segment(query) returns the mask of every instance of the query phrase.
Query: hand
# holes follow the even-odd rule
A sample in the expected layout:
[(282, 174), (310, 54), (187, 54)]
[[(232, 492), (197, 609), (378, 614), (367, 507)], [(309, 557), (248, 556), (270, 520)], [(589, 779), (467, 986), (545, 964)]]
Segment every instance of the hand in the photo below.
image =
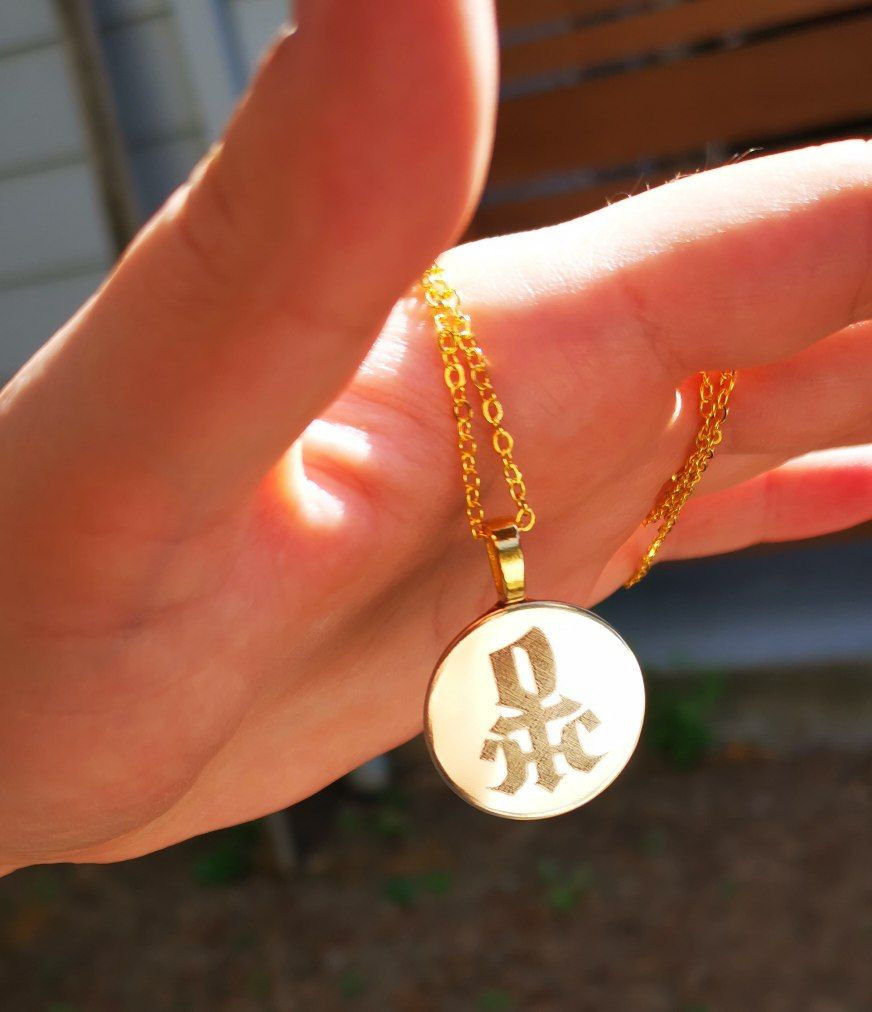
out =
[[(323, 0), (303, 5), (300, 33), (275, 47), (219, 149), (137, 239), (108, 282), (6, 389), (0, 415), (0, 615), (3, 655), (0, 712), (0, 865), (123, 859), (290, 804), (418, 731), (426, 678), (446, 642), (493, 601), (484, 552), (466, 533), (450, 413), (429, 319), (409, 287), (433, 257), (458, 236), (477, 198), (487, 159), (495, 92), (493, 31), (486, 9), (459, 2), (363, 5)], [(872, 335), (866, 322), (872, 290), (872, 150), (856, 142), (747, 162), (673, 183), (561, 227), (461, 247), (442, 258), (486, 349), (540, 524), (525, 540), (530, 594), (594, 604), (630, 574), (651, 535), (639, 526), (663, 482), (685, 457), (696, 429), (696, 370), (741, 369), (724, 445), (663, 551), (664, 558), (726, 551), (758, 541), (811, 536), (859, 522), (872, 515), (872, 390)], [(483, 454), (484, 500), (494, 514), (508, 512), (506, 492)], [(846, 446), (855, 448), (796, 461), (799, 454)]]

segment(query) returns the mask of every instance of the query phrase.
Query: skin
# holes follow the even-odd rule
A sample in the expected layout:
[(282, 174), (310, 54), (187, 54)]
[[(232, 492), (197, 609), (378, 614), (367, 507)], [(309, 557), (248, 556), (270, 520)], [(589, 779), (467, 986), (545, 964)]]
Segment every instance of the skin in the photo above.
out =
[[(418, 731), (425, 681), (444, 644), (493, 601), (485, 554), (465, 529), (451, 417), (428, 319), (412, 286), (426, 265), (459, 237), (479, 194), (487, 163), (495, 106), (496, 53), (491, 12), (482, 2), (379, 0), (377, 18), (368, 5), (318, 0), (300, 5), (300, 31), (275, 45), (220, 145), (139, 236), (103, 288), (12, 381), (0, 398), (0, 866), (121, 860), (291, 804)], [(872, 225), (872, 149), (860, 140), (763, 158), (683, 179), (556, 228), (465, 245), (441, 257), (487, 351), (539, 523), (525, 539), (529, 595), (593, 604), (626, 580), (651, 537), (639, 523), (694, 440), (698, 369), (741, 369), (723, 446), (664, 550), (663, 558), (695, 556), (839, 530), (872, 517)], [(495, 516), (509, 511), (506, 494), (484, 454), (484, 499)]]

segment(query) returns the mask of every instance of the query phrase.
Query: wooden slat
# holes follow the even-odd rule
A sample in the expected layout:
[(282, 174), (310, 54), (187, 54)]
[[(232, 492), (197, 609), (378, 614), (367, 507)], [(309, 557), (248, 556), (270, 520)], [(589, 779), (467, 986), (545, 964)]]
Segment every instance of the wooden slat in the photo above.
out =
[(0, 245), (0, 289), (17, 286), (31, 280), (100, 268), (112, 260), (112, 252), (92, 174), (87, 163), (81, 162), (43, 172), (21, 176), (0, 181), (0, 218), (4, 240)]
[(698, 0), (621, 19), (510, 47), (503, 53), (502, 72), (506, 80), (568, 68), (593, 66), (678, 46), (685, 46), (735, 33), (747, 32), (809, 19), (858, 7), (857, 0), (704, 0)]
[(2, 324), (0, 331), (0, 383), (5, 383), (54, 331), (96, 290), (105, 272), (100, 271), (61, 279), (40, 281), (17, 288), (0, 290), (0, 320)]
[(43, 164), (57, 163), (85, 156), (87, 144), (75, 99), (71, 92), (69, 71), (62, 45), (58, 43), (19, 53), (0, 59), (0, 133), (0, 174), (5, 175), (28, 170)]
[(503, 102), (500, 110), (490, 184), (503, 184), (576, 168), (630, 164), (644, 157), (667, 157), (702, 148), (708, 143), (786, 134), (830, 122), (858, 120), (872, 115), (870, 52), (872, 48), (872, 17), (862, 17), (735, 50), (722, 52), (596, 80), (573, 87)]
[[(642, 172), (609, 182), (548, 195), (525, 198), (480, 207), (467, 234), (466, 239), (479, 238), (553, 225), (597, 210), (609, 204), (639, 193), (682, 175), (716, 166), (701, 158), (697, 166), (687, 159), (682, 159), (683, 167), (680, 172), (675, 167), (670, 171), (661, 170)], [(757, 157), (797, 148), (797, 141), (787, 142), (783, 140), (766, 143), (762, 150), (753, 153), (748, 157)], [(813, 142), (820, 143), (842, 139), (850, 135), (843, 130), (834, 130), (813, 136)]]
[(664, 181), (663, 177), (646, 177), (643, 181), (638, 175), (581, 189), (519, 201), (479, 208), (466, 239), (473, 239), (542, 227), (559, 223), (589, 213), (621, 199)]
[[(633, 6), (632, 0), (499, 0), (497, 7), (498, 20), (500, 28), (522, 28), (567, 18), (587, 18)], [(650, 6), (642, 0), (637, 6)]]
[(51, 0), (28, 0), (24, 2), (8, 0), (0, 5), (0, 53), (26, 47), (34, 47), (59, 38), (59, 31)]

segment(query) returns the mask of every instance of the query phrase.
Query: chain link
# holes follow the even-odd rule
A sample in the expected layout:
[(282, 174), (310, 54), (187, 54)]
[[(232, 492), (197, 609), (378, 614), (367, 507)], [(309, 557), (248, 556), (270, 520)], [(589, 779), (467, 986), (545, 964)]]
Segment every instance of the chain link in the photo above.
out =
[(715, 382), (708, 372), (700, 373), (699, 410), (702, 421), (697, 434), (693, 451), (681, 469), (671, 476), (660, 499), (643, 521), (645, 525), (660, 523), (658, 530), (635, 572), (623, 586), (631, 587), (640, 581), (649, 571), (656, 555), (678, 518), (682, 509), (701, 479), (716, 448), (723, 439), (722, 427), (728, 415), (729, 402), (736, 380), (736, 371), (722, 371)]
[(445, 383), (450, 393), (457, 430), (457, 439), (468, 522), (473, 539), (489, 538), (485, 525), (485, 515), (481, 500), (481, 482), (477, 461), (478, 446), (473, 431), (474, 410), (467, 394), (469, 380), (476, 389), (480, 398), (482, 416), (490, 427), (492, 448), (500, 460), (506, 484), (516, 508), (516, 524), (519, 531), (530, 531), (535, 523), (535, 515), (526, 498), (526, 486), (521, 471), (513, 460), (514, 438), (503, 425), (503, 407), (493, 387), (486, 358), (473, 333), (469, 316), (461, 311), (459, 296), (445, 281), (440, 267), (434, 264), (425, 273), (421, 282), (426, 301), (432, 311), (438, 346), (443, 365)]
[[(491, 428), (491, 446), (500, 459), (506, 484), (517, 510), (515, 521), (519, 531), (529, 531), (534, 527), (536, 517), (527, 500), (526, 486), (521, 472), (513, 459), (514, 439), (503, 425), (503, 408), (492, 385), (486, 358), (474, 335), (469, 316), (461, 311), (459, 296), (444, 280), (442, 269), (434, 264), (424, 274), (421, 282), (427, 304), (431, 309), (447, 387), (451, 395), (469, 528), (474, 539), (488, 538), (484, 510), (481, 501), (481, 482), (477, 462), (478, 445), (473, 432), (473, 407), (467, 395), (468, 379), (476, 387), (480, 399), (482, 416)], [(672, 475), (660, 499), (644, 520), (644, 525), (661, 524), (636, 571), (624, 586), (631, 587), (647, 574), (658, 551), (675, 524), (683, 507), (700, 481), (715, 450), (723, 438), (722, 427), (727, 417), (730, 397), (736, 382), (736, 371), (721, 371), (716, 380), (707, 371), (700, 374), (699, 409), (702, 420), (692, 453), (679, 471)]]

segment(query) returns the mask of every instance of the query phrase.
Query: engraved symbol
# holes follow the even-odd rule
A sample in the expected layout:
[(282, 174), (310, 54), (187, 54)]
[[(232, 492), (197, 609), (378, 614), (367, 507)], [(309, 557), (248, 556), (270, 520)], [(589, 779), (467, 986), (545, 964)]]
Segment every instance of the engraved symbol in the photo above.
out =
[[(492, 789), (513, 795), (522, 787), (527, 779), (529, 762), (535, 764), (538, 785), (552, 793), (564, 775), (556, 769), (555, 756), (562, 754), (571, 768), (581, 772), (590, 772), (603, 756), (588, 755), (580, 743), (578, 725), (592, 732), (601, 722), (589, 708), (579, 715), (581, 704), (561, 695), (558, 701), (547, 706), (543, 703), (556, 689), (555, 659), (549, 642), (541, 628), (533, 627), (519, 639), (489, 655), (497, 687), (499, 704), (520, 711), (517, 715), (499, 717), (490, 730), (498, 739), (485, 739), (480, 758), (493, 762), (501, 749), (506, 762), (507, 773), (502, 783)], [(514, 649), (523, 650), (528, 657), (537, 691), (533, 693), (526, 690), (521, 683), (513, 654)], [(561, 732), (560, 745), (551, 744), (548, 733), (548, 725), (551, 721), (566, 719)], [(532, 745), (531, 752), (524, 752), (518, 742), (510, 737), (511, 733), (523, 729), (529, 733)]]

